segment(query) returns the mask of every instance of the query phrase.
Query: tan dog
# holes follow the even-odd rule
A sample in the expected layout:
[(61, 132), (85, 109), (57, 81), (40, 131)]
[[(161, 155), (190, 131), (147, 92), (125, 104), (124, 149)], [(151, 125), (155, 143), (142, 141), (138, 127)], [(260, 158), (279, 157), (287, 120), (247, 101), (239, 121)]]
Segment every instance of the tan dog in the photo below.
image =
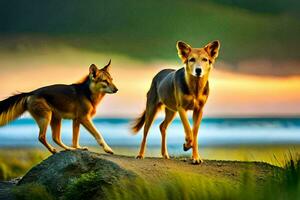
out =
[[(163, 106), (165, 107), (165, 120), (160, 124), (160, 128), (162, 139), (161, 155), (165, 158), (169, 159), (166, 142), (166, 130), (174, 118), (176, 112), (178, 112), (184, 127), (186, 141), (183, 146), (184, 152), (192, 148), (192, 161), (194, 164), (198, 164), (202, 162), (198, 152), (198, 131), (202, 117), (203, 112), (203, 108), (207, 100), (209, 93), (209, 83), (208, 81), (209, 75), (219, 51), (220, 45), (219, 41), (214, 41), (201, 48), (193, 48), (189, 45), (181, 41), (178, 41), (177, 46), (178, 54), (185, 66), (179, 70), (169, 69), (165, 69), (161, 71), (153, 78), (151, 87), (147, 94), (147, 98), (146, 109), (140, 117), (135, 122), (132, 128), (133, 132), (136, 133), (141, 129), (144, 124), (144, 134), (139, 153), (137, 158), (144, 158), (147, 134), (158, 110)], [(193, 110), (193, 127), (191, 130), (187, 115), (187, 110)]]
[[(49, 123), (52, 129), (52, 135), (54, 142), (66, 150), (83, 149), (88, 149), (85, 147), (79, 147), (79, 128), (81, 123), (93, 136), (96, 140), (103, 148), (105, 152), (113, 154), (112, 149), (107, 144), (95, 127), (91, 119), (96, 112), (96, 107), (100, 102), (106, 93), (117, 93), (117, 88), (113, 83), (109, 72), (111, 61), (104, 68), (98, 69), (93, 63), (89, 69), (89, 74), (79, 83), (68, 85), (53, 85), (41, 88), (28, 93), (21, 93), (10, 97), (0, 102), (0, 127), (15, 119), (27, 111), (33, 116), (39, 127), (39, 140), (50, 152), (55, 153), (58, 151), (46, 141), (46, 131)], [(61, 119), (73, 119), (73, 147), (66, 146), (61, 140)]]

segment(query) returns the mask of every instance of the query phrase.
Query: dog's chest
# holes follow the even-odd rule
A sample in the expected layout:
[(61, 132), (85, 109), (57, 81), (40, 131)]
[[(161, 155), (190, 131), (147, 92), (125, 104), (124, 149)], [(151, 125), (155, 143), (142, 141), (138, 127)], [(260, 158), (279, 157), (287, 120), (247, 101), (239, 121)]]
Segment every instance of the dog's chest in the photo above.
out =
[(182, 107), (183, 107), (188, 110), (192, 110), (195, 108), (202, 108), (205, 104), (208, 97), (209, 89), (208, 84), (206, 87), (202, 88), (196, 92), (195, 93), (187, 94), (183, 95), (182, 100)]
[(194, 96), (190, 95), (185, 95), (182, 99), (182, 104), (181, 106), (187, 110), (193, 110), (195, 108), (199, 108), (203, 107), (206, 101), (207, 97), (203, 96), (200, 97), (202, 98), (195, 98)]

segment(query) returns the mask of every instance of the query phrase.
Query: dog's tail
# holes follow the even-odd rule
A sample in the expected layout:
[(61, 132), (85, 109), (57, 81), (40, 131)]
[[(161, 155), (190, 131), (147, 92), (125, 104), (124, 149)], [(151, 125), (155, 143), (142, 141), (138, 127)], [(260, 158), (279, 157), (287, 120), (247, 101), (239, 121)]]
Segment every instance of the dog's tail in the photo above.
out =
[(2, 101), (0, 101), (0, 126), (2, 126), (14, 120), (23, 114), (27, 109), (27, 107), (26, 100), (29, 95), (29, 93), (21, 93), (12, 96)]
[(138, 134), (137, 133), (143, 126), (145, 122), (146, 113), (146, 109), (141, 115), (141, 116), (136, 119), (133, 123), (131, 128), (134, 134)]

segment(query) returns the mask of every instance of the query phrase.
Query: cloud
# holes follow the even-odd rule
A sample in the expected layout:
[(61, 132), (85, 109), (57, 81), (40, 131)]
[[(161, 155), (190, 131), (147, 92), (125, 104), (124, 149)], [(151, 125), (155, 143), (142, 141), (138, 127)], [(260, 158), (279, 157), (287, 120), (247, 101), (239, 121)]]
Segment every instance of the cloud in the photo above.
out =
[(253, 59), (249, 60), (244, 60), (237, 62), (234, 64), (230, 64), (225, 62), (221, 62), (217, 64), (218, 68), (236, 73), (248, 74), (260, 76), (274, 76), (278, 77), (293, 76), (299, 76), (300, 74), (300, 60), (280, 60), (274, 61), (266, 59), (262, 59), (254, 60), (256, 59)]

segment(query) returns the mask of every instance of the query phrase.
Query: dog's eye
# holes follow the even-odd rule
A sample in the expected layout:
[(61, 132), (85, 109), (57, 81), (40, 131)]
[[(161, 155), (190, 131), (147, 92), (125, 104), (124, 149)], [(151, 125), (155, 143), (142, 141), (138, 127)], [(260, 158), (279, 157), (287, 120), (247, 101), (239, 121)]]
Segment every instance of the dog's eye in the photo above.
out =
[(195, 58), (191, 58), (190, 57), (189, 62), (195, 62)]
[(109, 84), (107, 80), (102, 80), (101, 82), (105, 83), (107, 86)]
[(202, 61), (207, 62), (209, 60), (206, 58), (202, 58)]

